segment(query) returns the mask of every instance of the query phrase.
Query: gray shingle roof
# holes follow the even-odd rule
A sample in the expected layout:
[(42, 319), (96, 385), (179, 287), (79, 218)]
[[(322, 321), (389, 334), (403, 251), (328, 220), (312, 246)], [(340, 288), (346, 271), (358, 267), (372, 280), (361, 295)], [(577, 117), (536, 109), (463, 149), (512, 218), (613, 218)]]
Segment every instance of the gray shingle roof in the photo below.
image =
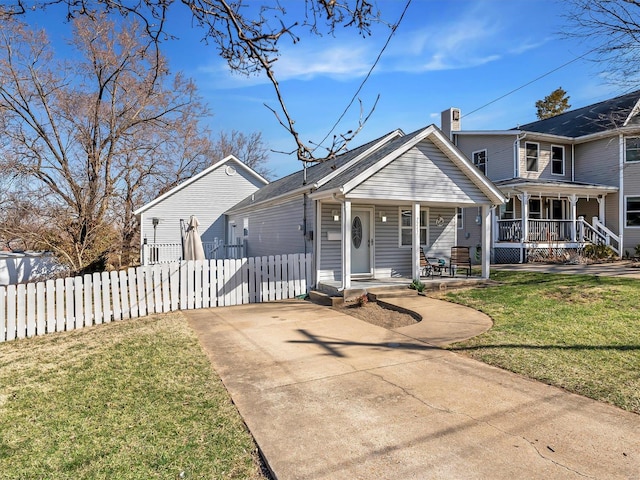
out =
[[(257, 191), (251, 196), (243, 200), (230, 209), (230, 211), (245, 207), (287, 194), (304, 186), (303, 180), (305, 175), (302, 169), (289, 175), (268, 184)], [(306, 184), (311, 185), (317, 182), (338, 168), (343, 166), (374, 145), (385, 137), (394, 132), (392, 131), (378, 138), (351, 150), (330, 160), (315, 164), (307, 168), (307, 179)]]
[[(570, 137), (578, 137), (602, 132), (621, 127), (640, 99), (640, 91), (635, 91), (630, 93), (581, 108), (565, 112), (559, 115), (546, 119), (526, 124), (513, 129), (517, 130), (549, 134)], [(630, 120), (629, 125), (640, 126), (640, 119), (637, 115)]]

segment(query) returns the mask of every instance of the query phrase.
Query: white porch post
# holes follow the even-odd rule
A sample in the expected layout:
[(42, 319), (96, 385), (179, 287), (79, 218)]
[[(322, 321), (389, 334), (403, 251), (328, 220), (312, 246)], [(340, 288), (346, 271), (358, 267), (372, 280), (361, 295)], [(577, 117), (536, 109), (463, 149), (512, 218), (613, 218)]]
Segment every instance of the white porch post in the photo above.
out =
[(570, 216), (572, 222), (571, 241), (576, 243), (577, 237), (577, 205), (578, 199), (577, 195), (573, 194), (568, 197), (570, 204), (571, 209)]
[(481, 257), (482, 267), (482, 278), (489, 279), (490, 273), (490, 256), (491, 240), (492, 214), (496, 208), (489, 205), (482, 205), (482, 242), (481, 240), (482, 247), (482, 253)]
[(350, 235), (351, 229), (351, 203), (349, 200), (345, 200), (342, 204), (342, 222), (341, 226), (342, 234), (342, 288), (347, 289), (351, 288), (351, 239)]
[(521, 215), (522, 219), (522, 241), (523, 243), (528, 241), (528, 230), (529, 208), (529, 200), (531, 195), (526, 192), (522, 192), (524, 193), (517, 195), (517, 196), (521, 203), (521, 207), (522, 213)]
[(413, 203), (412, 220), (412, 253), (413, 279), (420, 279), (420, 203)]
[(598, 218), (601, 223), (605, 224), (605, 197), (603, 196), (599, 196), (598, 195), (597, 200), (599, 207), (599, 211)]

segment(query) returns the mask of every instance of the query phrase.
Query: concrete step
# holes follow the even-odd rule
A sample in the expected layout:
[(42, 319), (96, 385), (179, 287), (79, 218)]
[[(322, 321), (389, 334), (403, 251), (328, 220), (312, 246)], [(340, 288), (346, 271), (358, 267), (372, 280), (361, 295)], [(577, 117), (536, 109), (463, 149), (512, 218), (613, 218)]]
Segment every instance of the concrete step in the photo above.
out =
[(344, 299), (340, 296), (333, 296), (323, 292), (319, 291), (309, 291), (309, 299), (314, 303), (325, 306), (336, 306), (344, 303)]

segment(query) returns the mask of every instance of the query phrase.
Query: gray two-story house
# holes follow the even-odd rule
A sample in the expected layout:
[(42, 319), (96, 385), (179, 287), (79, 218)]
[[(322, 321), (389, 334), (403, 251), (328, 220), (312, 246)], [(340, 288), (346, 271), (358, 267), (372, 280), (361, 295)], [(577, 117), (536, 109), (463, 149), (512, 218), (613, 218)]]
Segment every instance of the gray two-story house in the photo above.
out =
[[(460, 127), (460, 111), (454, 107), (442, 112), (442, 129), (459, 149), (503, 192), (507, 199), (505, 204), (492, 209), (491, 244), (492, 260), (497, 263), (523, 262), (536, 257), (566, 256), (589, 243), (609, 245), (617, 255), (633, 254), (640, 240), (640, 90), (508, 130), (463, 131)], [(481, 218), (473, 208), (458, 212), (458, 242), (473, 247), (480, 244)]]

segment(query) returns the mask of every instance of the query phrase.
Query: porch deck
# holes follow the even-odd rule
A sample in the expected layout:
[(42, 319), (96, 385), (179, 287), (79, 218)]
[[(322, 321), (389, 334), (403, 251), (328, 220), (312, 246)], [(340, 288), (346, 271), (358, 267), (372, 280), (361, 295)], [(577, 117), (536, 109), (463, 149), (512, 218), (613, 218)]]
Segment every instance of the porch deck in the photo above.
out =
[[(364, 294), (377, 294), (393, 292), (400, 292), (404, 290), (408, 293), (412, 291), (408, 288), (413, 279), (406, 277), (388, 277), (384, 278), (351, 279), (351, 288), (344, 291), (340, 290), (341, 285), (341, 281), (327, 281), (319, 282), (316, 289), (330, 296), (343, 296), (345, 301), (350, 301)], [(438, 290), (444, 290), (451, 288), (482, 284), (488, 282), (479, 275), (474, 275), (468, 277), (462, 275), (456, 276), (450, 276), (446, 273), (441, 276), (436, 275), (432, 277), (421, 277), (421, 280), (426, 286), (425, 290), (431, 291)]]

